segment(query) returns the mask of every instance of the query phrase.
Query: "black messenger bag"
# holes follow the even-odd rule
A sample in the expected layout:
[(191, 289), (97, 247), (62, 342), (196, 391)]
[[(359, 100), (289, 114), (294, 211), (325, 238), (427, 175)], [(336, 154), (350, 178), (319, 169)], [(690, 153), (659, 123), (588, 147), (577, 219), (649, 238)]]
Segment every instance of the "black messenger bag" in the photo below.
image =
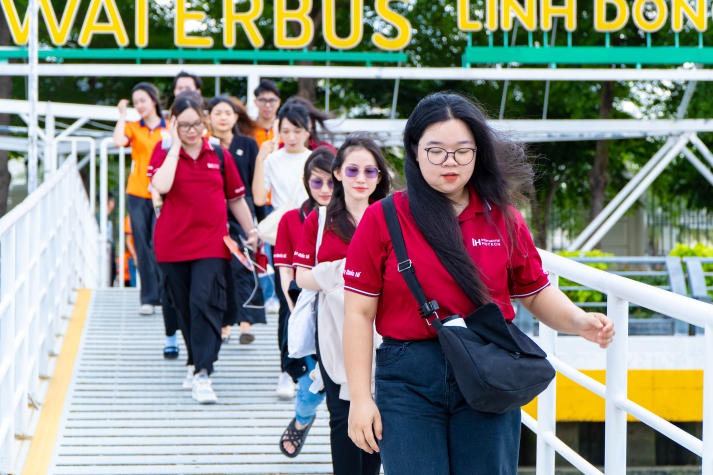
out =
[(430, 324), (436, 329), (441, 348), (453, 371), (459, 389), (470, 406), (481, 412), (501, 414), (525, 405), (546, 389), (555, 376), (555, 370), (546, 358), (546, 353), (530, 338), (515, 325), (505, 320), (499, 307), (493, 303), (483, 304), (464, 319), (458, 315), (440, 319), (437, 313), (438, 305), (435, 300), (427, 301), (407, 254), (403, 237), (393, 201), (393, 196), (389, 196), (381, 201), (398, 263), (398, 269), (419, 304), (422, 317), (431, 319)]

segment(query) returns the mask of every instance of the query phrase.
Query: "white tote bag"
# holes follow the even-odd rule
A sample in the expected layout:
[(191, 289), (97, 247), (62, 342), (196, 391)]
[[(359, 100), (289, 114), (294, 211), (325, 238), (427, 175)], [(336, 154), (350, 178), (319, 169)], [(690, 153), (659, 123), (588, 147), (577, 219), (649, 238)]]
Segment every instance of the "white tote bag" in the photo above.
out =
[[(314, 290), (302, 289), (298, 297), (293, 310), (290, 315), (288, 321), (288, 356), (294, 359), (316, 354), (315, 333), (319, 291)], [(319, 216), (317, 240), (315, 250), (315, 265), (317, 262), (317, 253), (321, 244), (324, 226), (326, 219), (326, 208), (320, 207), (318, 212)]]

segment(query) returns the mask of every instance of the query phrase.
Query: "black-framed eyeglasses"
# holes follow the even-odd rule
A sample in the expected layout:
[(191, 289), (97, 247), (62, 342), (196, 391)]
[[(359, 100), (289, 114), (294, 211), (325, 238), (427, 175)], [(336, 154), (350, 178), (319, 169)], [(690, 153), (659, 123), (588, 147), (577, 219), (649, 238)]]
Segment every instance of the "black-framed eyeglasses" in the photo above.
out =
[(452, 155), (456, 163), (461, 166), (470, 164), (474, 159), (477, 151), (477, 147), (471, 148), (460, 148), (454, 151), (447, 151), (446, 149), (439, 147), (429, 147), (424, 148), (429, 162), (434, 165), (441, 165), (446, 162), (449, 156)]
[(264, 105), (275, 105), (279, 102), (279, 98), (257, 98), (256, 101), (261, 104)]
[(198, 121), (193, 123), (189, 123), (179, 122), (177, 125), (178, 130), (185, 133), (189, 132), (192, 129), (199, 131), (203, 129), (204, 125), (203, 121)]

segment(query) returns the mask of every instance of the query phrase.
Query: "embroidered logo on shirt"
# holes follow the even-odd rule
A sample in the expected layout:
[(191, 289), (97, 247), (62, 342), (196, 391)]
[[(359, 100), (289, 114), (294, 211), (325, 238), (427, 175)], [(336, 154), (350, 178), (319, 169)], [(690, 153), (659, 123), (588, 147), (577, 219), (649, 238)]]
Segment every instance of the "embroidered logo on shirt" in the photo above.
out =
[(361, 274), (361, 272), (359, 271), (354, 271), (349, 269), (345, 269), (344, 271), (344, 275), (346, 276), (359, 278)]
[(481, 238), (477, 239), (472, 237), (472, 247), (500, 247), (502, 244), (500, 239), (489, 239)]
[(214, 169), (220, 169), (220, 164), (218, 163), (214, 163), (208, 162), (207, 164), (207, 168)]

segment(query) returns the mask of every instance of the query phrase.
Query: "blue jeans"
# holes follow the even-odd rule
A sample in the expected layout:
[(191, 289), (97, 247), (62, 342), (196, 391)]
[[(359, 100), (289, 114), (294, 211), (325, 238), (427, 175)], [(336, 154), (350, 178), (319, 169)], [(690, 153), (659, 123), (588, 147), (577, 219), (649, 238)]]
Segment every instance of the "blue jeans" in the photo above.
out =
[(452, 371), (443, 354), (437, 340), (411, 341), (399, 341), (386, 338), (376, 352), (376, 401), (383, 422), (383, 439), (379, 442), (385, 475), (417, 474), (442, 475), (517, 475), (521, 420), (521, 414), (519, 409), (500, 415), (482, 413), (471, 408), (464, 399), (455, 381)]
[(302, 425), (306, 425), (312, 420), (320, 403), (325, 399), (325, 392), (315, 394), (309, 391), (312, 380), (309, 375), (316, 365), (316, 359), (312, 356), (308, 356), (304, 359), (307, 366), (307, 372), (297, 379), (298, 387), (295, 400), (295, 419)]

